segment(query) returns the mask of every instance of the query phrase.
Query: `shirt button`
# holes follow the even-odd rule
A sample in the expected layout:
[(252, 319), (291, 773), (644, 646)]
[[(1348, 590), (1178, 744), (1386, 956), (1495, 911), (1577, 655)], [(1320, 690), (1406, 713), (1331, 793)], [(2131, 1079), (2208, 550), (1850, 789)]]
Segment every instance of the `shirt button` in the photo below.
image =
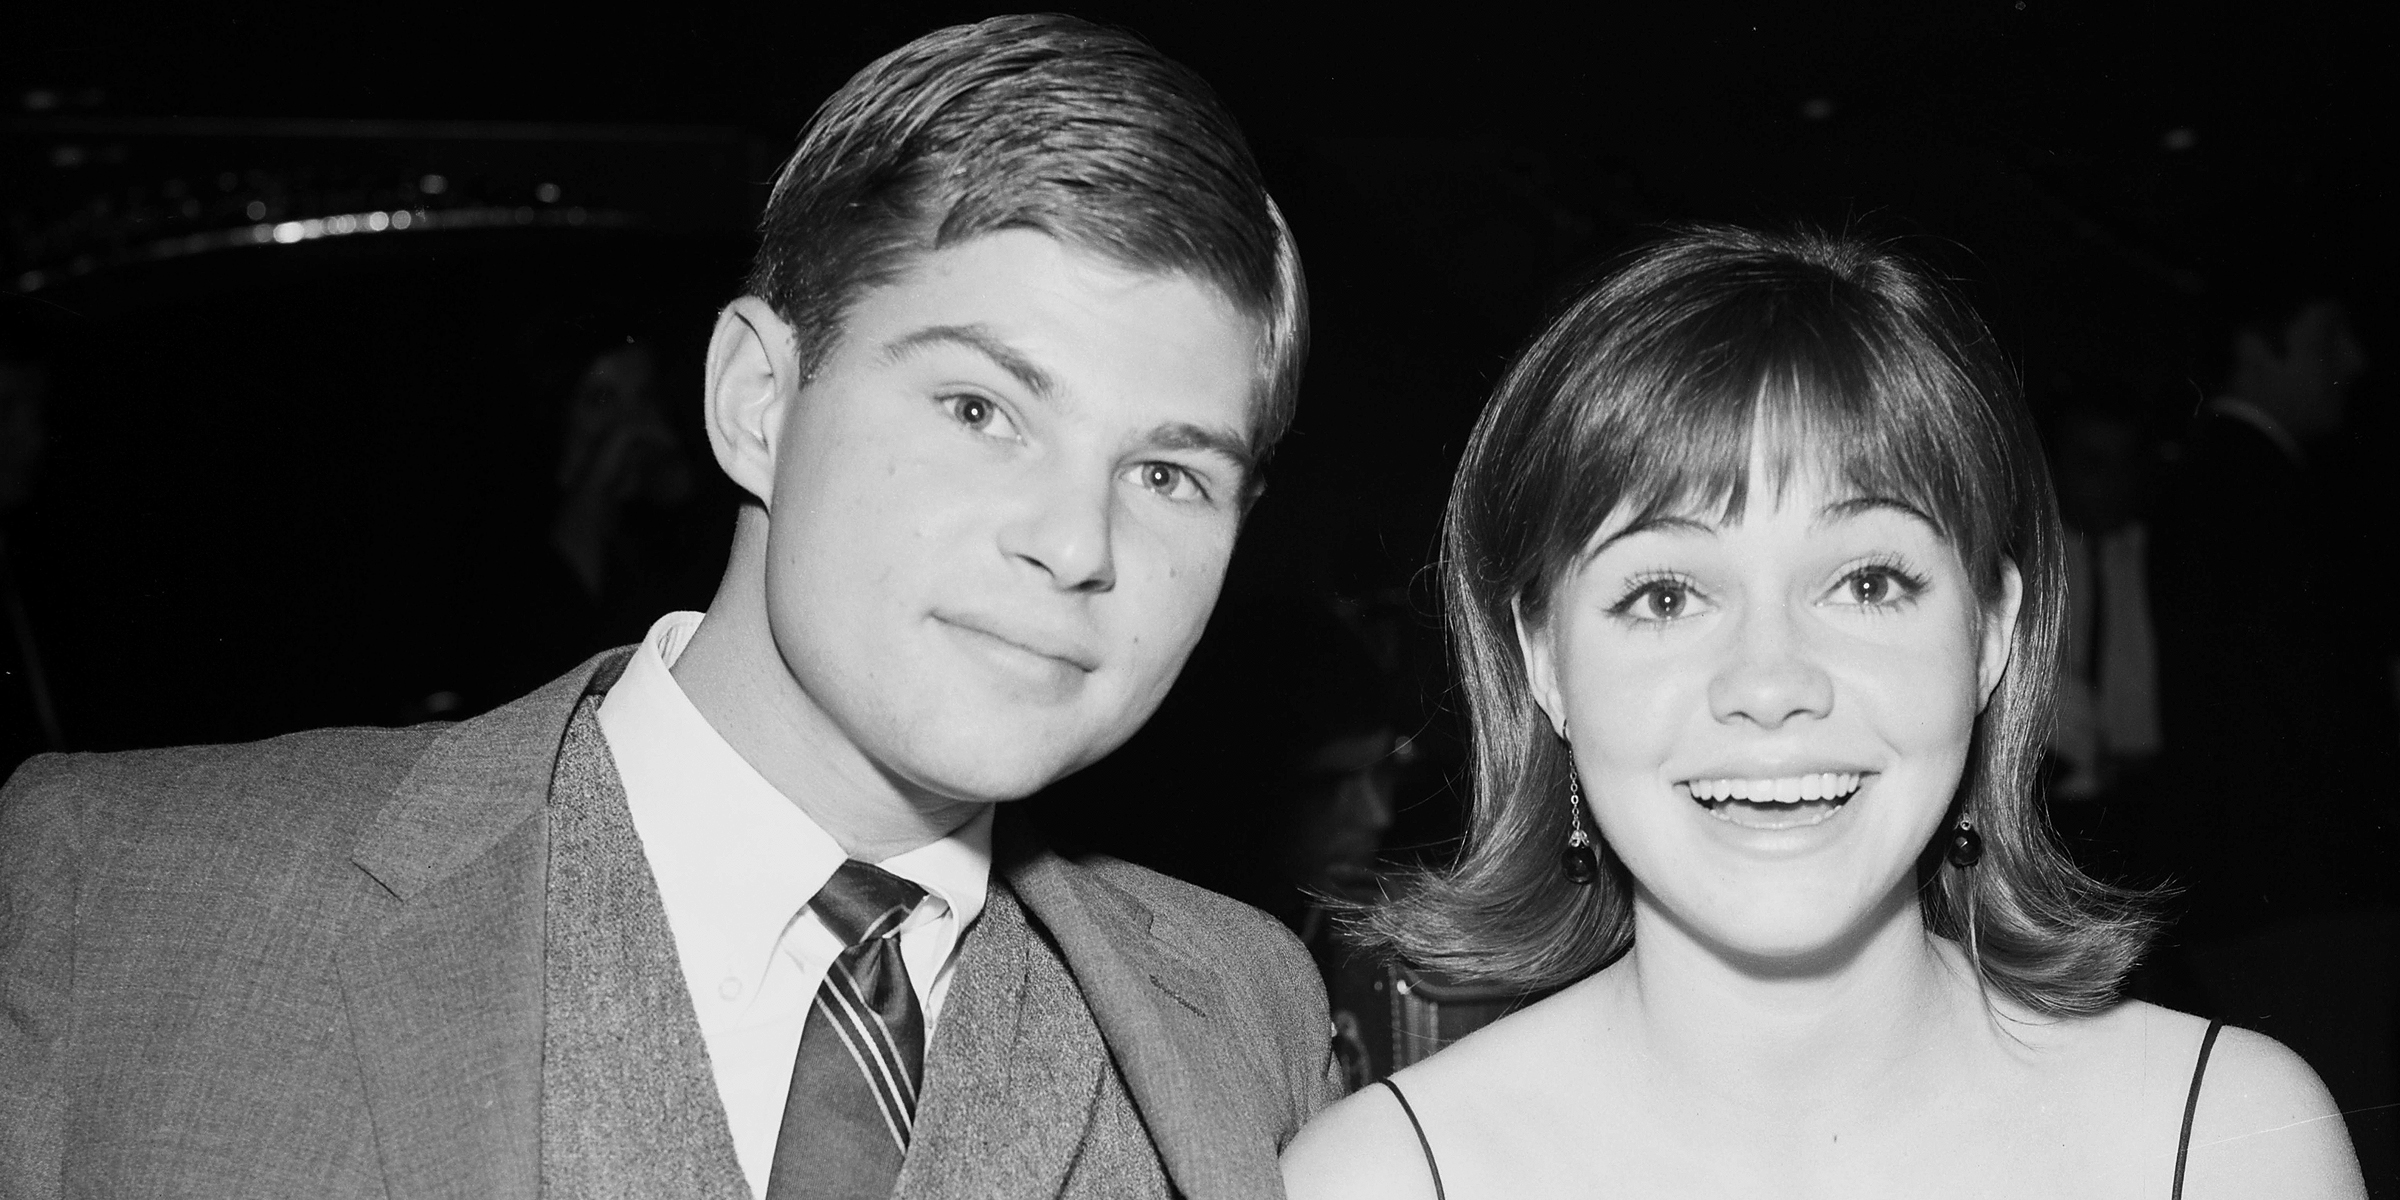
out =
[(721, 981), (718, 988), (718, 994), (724, 1001), (732, 1001), (738, 999), (743, 989), (743, 983), (739, 978), (728, 976)]

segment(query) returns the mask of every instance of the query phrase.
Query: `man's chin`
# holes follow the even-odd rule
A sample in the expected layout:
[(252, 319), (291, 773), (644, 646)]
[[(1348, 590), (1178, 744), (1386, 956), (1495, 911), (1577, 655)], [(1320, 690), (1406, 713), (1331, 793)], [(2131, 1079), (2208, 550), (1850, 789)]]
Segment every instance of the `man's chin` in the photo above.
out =
[(1086, 760), (1072, 755), (1026, 755), (1019, 746), (1016, 754), (996, 750), (978, 753), (975, 748), (960, 748), (935, 756), (914, 756), (904, 777), (913, 789), (933, 798), (973, 804), (996, 804), (1027, 798), (1083, 766)]

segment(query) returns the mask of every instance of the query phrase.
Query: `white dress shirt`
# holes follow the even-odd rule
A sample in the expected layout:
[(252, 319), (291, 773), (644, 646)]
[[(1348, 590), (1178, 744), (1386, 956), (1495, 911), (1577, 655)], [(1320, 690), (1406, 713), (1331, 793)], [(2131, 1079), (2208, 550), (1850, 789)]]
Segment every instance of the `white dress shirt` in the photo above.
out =
[[(754, 1194), (764, 1196), (798, 1045), (815, 995), (841, 944), (806, 905), (847, 857), (836, 841), (729, 746), (691, 702), (668, 670), (703, 619), (699, 612), (676, 612), (656, 622), (599, 708), (598, 718), (625, 789), (633, 822), (659, 892), (742, 1169)], [(928, 1041), (948, 987), (960, 938), (985, 906), (990, 868), (990, 814), (988, 810), (949, 836), (876, 865), (925, 889), (925, 898), (901, 928), (901, 953), (924, 1014)]]

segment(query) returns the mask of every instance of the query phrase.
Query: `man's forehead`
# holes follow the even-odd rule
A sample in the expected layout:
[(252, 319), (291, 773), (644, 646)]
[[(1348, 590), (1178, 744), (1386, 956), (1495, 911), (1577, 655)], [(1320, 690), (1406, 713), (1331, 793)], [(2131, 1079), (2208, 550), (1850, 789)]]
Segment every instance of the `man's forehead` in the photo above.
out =
[[(889, 362), (939, 347), (971, 352), (1000, 366), (1030, 390), (1061, 401), (1073, 401), (1078, 377), (1094, 366), (1129, 365), (1094, 356), (1110, 353), (1109, 339), (1068, 327), (1086, 318), (1105, 324), (1139, 320), (1147, 312), (1156, 327), (1140, 338), (1117, 339), (1112, 352), (1148, 356), (1152, 362), (1129, 364), (1162, 375), (1169, 390), (1224, 370), (1223, 344), (1210, 344), (1211, 329), (1228, 333), (1240, 343), (1234, 354), (1245, 405), (1239, 421), (1246, 437), (1264, 417), (1271, 371), (1267, 322), (1238, 305), (1224, 286), (1192, 271), (1135, 266), (1035, 230), (1003, 230), (917, 254), (900, 274), (852, 299), (842, 333)], [(1183, 359), (1162, 372), (1155, 360), (1180, 354)], [(1158, 324), (1162, 310), (1176, 319)]]

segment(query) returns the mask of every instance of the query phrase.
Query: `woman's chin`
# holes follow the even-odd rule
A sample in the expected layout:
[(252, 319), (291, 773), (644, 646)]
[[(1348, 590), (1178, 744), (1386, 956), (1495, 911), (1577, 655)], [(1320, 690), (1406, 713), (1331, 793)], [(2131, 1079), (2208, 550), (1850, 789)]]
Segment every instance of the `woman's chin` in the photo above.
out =
[[(1772, 978), (1796, 978), (1836, 971), (1846, 966), (1898, 921), (1907, 922), (1914, 916), (1913, 904), (1904, 895), (1883, 901), (1840, 905), (1806, 904), (1791, 898), (1762, 897), (1736, 911), (1677, 912), (1666, 904), (1652, 904), (1653, 916), (1670, 928), (1660, 932), (1690, 943), (1748, 975)], [(1637, 931), (1637, 948), (1645, 940)]]

